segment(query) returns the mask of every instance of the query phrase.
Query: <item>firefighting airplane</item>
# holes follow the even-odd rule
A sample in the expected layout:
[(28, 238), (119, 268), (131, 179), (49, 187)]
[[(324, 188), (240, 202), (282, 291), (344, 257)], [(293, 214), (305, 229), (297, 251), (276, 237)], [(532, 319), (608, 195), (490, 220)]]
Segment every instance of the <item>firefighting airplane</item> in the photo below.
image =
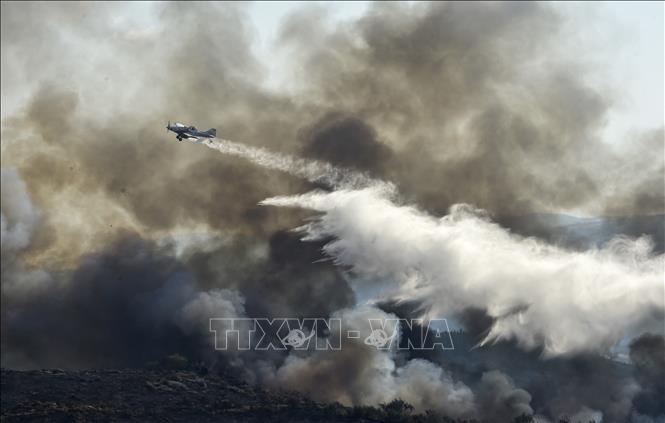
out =
[(172, 126), (169, 121), (166, 128), (167, 132), (171, 131), (177, 134), (176, 138), (180, 141), (191, 138), (195, 139), (206, 138), (216, 138), (216, 129), (214, 128), (209, 129), (206, 131), (201, 131), (197, 130), (195, 126), (187, 126), (181, 123), (176, 122)]

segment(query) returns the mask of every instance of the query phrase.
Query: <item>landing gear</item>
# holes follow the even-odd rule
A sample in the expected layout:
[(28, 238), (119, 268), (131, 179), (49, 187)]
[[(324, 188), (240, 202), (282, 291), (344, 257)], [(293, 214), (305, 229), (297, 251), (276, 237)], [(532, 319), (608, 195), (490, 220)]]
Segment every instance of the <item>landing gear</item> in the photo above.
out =
[(182, 139), (179, 135), (177, 138), (180, 143), (182, 140)]

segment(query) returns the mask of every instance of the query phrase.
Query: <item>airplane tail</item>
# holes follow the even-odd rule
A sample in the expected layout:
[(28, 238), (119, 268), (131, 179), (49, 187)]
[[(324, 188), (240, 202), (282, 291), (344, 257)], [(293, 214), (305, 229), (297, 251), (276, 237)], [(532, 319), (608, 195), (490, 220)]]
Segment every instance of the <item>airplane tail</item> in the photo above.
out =
[(212, 128), (208, 130), (207, 129), (206, 133), (211, 134), (211, 135), (216, 137), (216, 129), (214, 128)]

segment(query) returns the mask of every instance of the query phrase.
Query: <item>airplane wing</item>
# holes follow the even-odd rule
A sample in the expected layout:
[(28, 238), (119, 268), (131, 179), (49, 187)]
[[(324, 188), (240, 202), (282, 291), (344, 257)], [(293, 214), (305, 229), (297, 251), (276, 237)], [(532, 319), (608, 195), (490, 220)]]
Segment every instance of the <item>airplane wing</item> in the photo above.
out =
[(184, 138), (193, 139), (199, 139), (199, 137), (192, 134), (191, 133), (183, 132), (180, 136)]

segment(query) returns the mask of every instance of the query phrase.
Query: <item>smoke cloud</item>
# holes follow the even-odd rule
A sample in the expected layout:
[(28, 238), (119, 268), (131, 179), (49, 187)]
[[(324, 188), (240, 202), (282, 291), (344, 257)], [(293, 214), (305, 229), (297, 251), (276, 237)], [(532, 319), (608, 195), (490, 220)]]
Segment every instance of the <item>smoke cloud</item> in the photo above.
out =
[(552, 355), (591, 351), (603, 351), (633, 331), (646, 327), (660, 327), (664, 317), (663, 256), (654, 256), (648, 239), (617, 239), (603, 249), (581, 253), (571, 252), (531, 239), (518, 238), (485, 218), (481, 212), (466, 205), (453, 206), (450, 214), (438, 219), (424, 213), (411, 206), (397, 206), (379, 190), (369, 188), (361, 190), (313, 193), (290, 197), (277, 197), (263, 201), (265, 205), (304, 207), (325, 213), (314, 222), (304, 227), (307, 239), (334, 238), (323, 249), (338, 265), (347, 266), (363, 279), (395, 281), (397, 286), (391, 294), (392, 298), (425, 302), (432, 317), (457, 314), (470, 307), (485, 309), (495, 321), (485, 341), (516, 338), (526, 348), (545, 347), (545, 354)]
[[(662, 365), (663, 275), (664, 151), (662, 126), (611, 145), (600, 136), (616, 103), (613, 94), (603, 88), (601, 71), (580, 63), (557, 46), (575, 35), (553, 6), (541, 3), (375, 3), (361, 17), (333, 24), (324, 8), (303, 7), (282, 22), (274, 52), (287, 56), (293, 67), (279, 71), (262, 63), (252, 53), (256, 36), (245, 4), (169, 3), (144, 6), (109, 3), (2, 3), (2, 366), (20, 368), (51, 367), (71, 368), (140, 366), (173, 353), (237, 371), (251, 381), (303, 391), (316, 398), (356, 405), (378, 404), (400, 397), (420, 410), (433, 409), (457, 418), (511, 418), (525, 412), (553, 422), (561, 415), (617, 421), (659, 419)], [(344, 317), (349, 321), (401, 312), (404, 306), (412, 314), (455, 318), (471, 335), (455, 357), (382, 352), (348, 339), (341, 352), (322, 351), (214, 354), (207, 324), (208, 317)], [(175, 141), (162, 127), (168, 119), (216, 129), (222, 138), (203, 145), (226, 154)], [(619, 364), (602, 356), (624, 336), (635, 338), (628, 355), (634, 364)], [(574, 210), (604, 217), (584, 222), (557, 213)], [(277, 71), (288, 81), (288, 89), (270, 88), (266, 82)], [(304, 234), (290, 231), (305, 220)]]
[(211, 140), (193, 142), (205, 145), (222, 153), (247, 159), (253, 163), (266, 168), (286, 172), (291, 175), (305, 179), (313, 183), (320, 183), (331, 188), (335, 189), (382, 185), (387, 189), (393, 189), (391, 184), (378, 180), (374, 180), (365, 174), (334, 166), (329, 163), (302, 159), (287, 155), (273, 153), (261, 148), (250, 147), (246, 145), (227, 140)]

